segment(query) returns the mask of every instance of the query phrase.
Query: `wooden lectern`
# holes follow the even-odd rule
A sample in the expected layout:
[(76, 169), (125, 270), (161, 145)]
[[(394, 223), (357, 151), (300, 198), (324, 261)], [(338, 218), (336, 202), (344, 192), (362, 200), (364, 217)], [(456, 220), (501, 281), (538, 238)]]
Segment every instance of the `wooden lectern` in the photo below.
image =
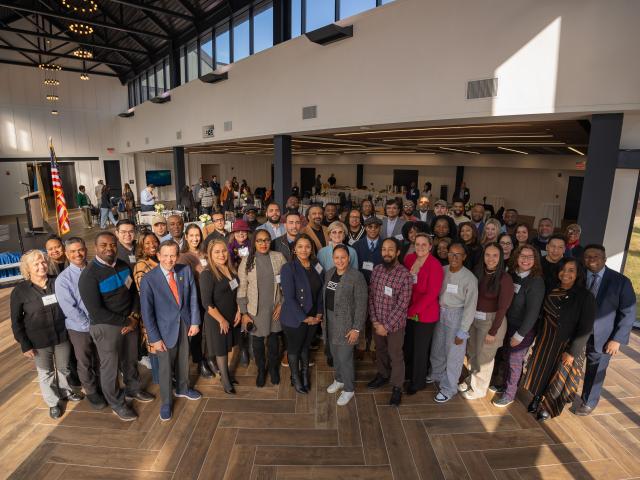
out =
[(25, 206), (28, 222), (28, 228), (27, 233), (33, 234), (38, 233), (47, 233), (45, 232), (40, 200), (40, 196), (38, 192), (32, 192), (24, 196), (19, 197), (25, 201)]

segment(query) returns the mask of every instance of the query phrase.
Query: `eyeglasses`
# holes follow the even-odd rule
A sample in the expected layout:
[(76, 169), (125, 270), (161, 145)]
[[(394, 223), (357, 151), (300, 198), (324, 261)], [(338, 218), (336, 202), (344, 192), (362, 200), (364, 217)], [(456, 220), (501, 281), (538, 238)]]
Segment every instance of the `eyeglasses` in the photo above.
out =
[(267, 244), (271, 243), (270, 239), (264, 238), (260, 239), (256, 239), (255, 242), (259, 244)]
[(534, 259), (536, 258), (532, 255), (520, 255), (519, 258), (523, 260), (530, 261), (536, 260)]
[(513, 245), (512, 242), (500, 242), (499, 244), (502, 246), (511, 246)]
[(456, 258), (460, 258), (464, 256), (465, 255), (464, 253), (460, 253), (448, 252), (448, 256), (451, 257)]

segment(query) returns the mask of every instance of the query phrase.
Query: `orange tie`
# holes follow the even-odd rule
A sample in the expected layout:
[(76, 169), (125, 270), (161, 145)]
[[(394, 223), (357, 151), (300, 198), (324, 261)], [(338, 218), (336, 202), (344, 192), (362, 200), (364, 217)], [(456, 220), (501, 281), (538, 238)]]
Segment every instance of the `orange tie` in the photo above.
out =
[(174, 277), (174, 272), (170, 270), (169, 275), (169, 286), (178, 305), (180, 304), (179, 298), (179, 294), (177, 284)]

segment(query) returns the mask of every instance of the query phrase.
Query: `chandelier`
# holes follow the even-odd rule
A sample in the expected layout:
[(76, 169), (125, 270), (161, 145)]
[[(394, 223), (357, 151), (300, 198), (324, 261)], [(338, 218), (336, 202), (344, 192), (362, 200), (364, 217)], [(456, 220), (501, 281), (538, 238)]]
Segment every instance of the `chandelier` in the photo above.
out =
[(81, 35), (89, 35), (93, 33), (94, 29), (90, 25), (86, 25), (82, 23), (73, 23), (69, 25), (69, 27), (70, 31), (76, 34)]
[(83, 72), (80, 76), (80, 79), (84, 81), (88, 81), (90, 78), (88, 74), (84, 73)]
[(89, 50), (81, 48), (79, 48), (75, 50), (74, 49), (73, 54), (74, 56), (79, 58), (86, 59), (92, 59), (93, 57), (93, 53)]
[(52, 102), (56, 102), (59, 100), (59, 96), (55, 94), (47, 94), (45, 98), (47, 98), (45, 99)]
[(56, 79), (52, 78), (45, 78), (44, 82), (43, 80), (43, 85), (48, 86), (58, 86), (60, 83), (60, 81)]
[(60, 65), (52, 63), (40, 63), (38, 67), (43, 70), (50, 71), (59, 71), (63, 68)]
[(59, 115), (59, 114), (58, 110), (53, 109), (53, 110), (50, 111), (51, 115), (55, 116)]
[(96, 2), (92, 0), (62, 0), (61, 2), (64, 7), (71, 11), (84, 14), (92, 13), (96, 12), (98, 7)]

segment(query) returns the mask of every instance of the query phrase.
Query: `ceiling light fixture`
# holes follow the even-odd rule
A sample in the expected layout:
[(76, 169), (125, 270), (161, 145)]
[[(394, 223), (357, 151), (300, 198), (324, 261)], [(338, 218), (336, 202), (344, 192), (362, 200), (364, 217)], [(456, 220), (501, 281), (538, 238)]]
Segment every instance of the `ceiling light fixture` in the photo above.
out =
[(59, 96), (54, 94), (49, 94), (45, 96), (46, 100), (53, 102), (55, 102), (59, 100)]
[(454, 126), (430, 127), (426, 127), (406, 129), (379, 130), (363, 132), (358, 132), (338, 133), (332, 135), (336, 136), (365, 135), (384, 133), (406, 132), (423, 131), (459, 129), (480, 128), (512, 127), (531, 126), (531, 124), (525, 123), (519, 124), (488, 124), (476, 125)]
[(71, 11), (83, 14), (93, 13), (97, 11), (98, 5), (94, 0), (62, 0), (61, 2), (64, 7)]
[(570, 150), (584, 157), (585, 153), (573, 147), (566, 147)]
[(49, 71), (59, 71), (63, 68), (60, 65), (52, 63), (42, 63), (38, 65), (38, 68)]
[(458, 149), (453, 148), (439, 147), (439, 149), (443, 150), (459, 152), (463, 153), (474, 154), (480, 154), (480, 152), (466, 150)]
[(73, 51), (73, 55), (78, 58), (85, 59), (92, 59), (93, 57), (93, 53), (89, 50), (81, 48), (79, 48)]
[(59, 115), (59, 114), (58, 110), (54, 110), (56, 109), (50, 111), (51, 115), (55, 116)]
[(528, 152), (520, 151), (522, 150), (513, 149), (505, 147), (498, 146), (497, 148), (501, 150), (509, 151), (511, 152), (528, 155)]
[(44, 82), (43, 80), (43, 85), (48, 86), (58, 86), (60, 83), (60, 81), (56, 79), (50, 78), (45, 78)]
[(497, 135), (492, 134), (488, 135), (472, 135), (468, 136), (464, 135), (451, 135), (435, 137), (410, 137), (386, 139), (382, 139), (383, 142), (404, 142), (417, 141), (440, 140), (454, 140), (477, 139), (485, 139), (489, 140), (494, 139), (498, 139), (521, 138), (525, 139), (530, 138), (553, 138), (553, 135), (549, 134), (524, 134), (502, 135)]
[(88, 74), (84, 73), (83, 72), (80, 76), (80, 79), (84, 81), (88, 81), (90, 78)]
[(78, 35), (89, 35), (93, 33), (94, 29), (90, 25), (86, 25), (82, 23), (73, 23), (69, 25), (69, 30), (74, 33)]

